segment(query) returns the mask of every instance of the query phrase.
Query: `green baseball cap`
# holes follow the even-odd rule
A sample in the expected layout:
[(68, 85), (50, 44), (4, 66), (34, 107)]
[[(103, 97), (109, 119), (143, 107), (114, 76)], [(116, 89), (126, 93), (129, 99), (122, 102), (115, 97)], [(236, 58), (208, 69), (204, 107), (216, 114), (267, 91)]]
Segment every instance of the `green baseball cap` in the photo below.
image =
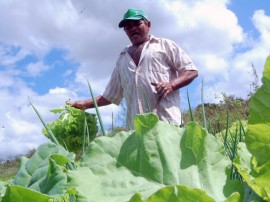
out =
[(124, 26), (124, 24), (126, 20), (139, 20), (143, 19), (147, 20), (147, 16), (145, 15), (144, 11), (137, 9), (128, 9), (126, 13), (124, 15), (123, 20), (121, 20), (119, 24), (119, 28), (125, 27)]

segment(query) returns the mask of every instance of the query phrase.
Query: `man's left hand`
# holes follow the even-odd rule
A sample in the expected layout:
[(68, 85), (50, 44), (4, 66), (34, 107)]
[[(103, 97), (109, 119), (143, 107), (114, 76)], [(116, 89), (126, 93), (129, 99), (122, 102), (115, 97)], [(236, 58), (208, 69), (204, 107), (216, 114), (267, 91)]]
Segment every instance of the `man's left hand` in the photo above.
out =
[(165, 97), (172, 92), (173, 92), (174, 89), (173, 88), (172, 84), (170, 83), (158, 82), (160, 83), (153, 83), (152, 81), (151, 85), (155, 86), (155, 88), (157, 92), (157, 94), (161, 97)]

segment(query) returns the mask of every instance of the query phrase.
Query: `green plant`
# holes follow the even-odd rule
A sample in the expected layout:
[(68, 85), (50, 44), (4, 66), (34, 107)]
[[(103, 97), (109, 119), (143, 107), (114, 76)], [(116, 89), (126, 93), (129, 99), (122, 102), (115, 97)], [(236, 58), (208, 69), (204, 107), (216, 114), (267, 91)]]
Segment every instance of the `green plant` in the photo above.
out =
[(261, 198), (266, 201), (270, 201), (270, 143), (269, 139), (270, 123), (270, 107), (269, 103), (270, 97), (270, 56), (265, 65), (264, 75), (262, 80), (263, 84), (255, 93), (251, 100), (249, 114), (250, 112), (250, 116), (248, 122), (248, 128), (247, 132), (245, 136), (245, 140), (246, 144), (239, 144), (239, 154), (235, 160), (234, 163), (238, 170), (241, 175), (249, 187)]
[[(85, 122), (85, 118), (87, 123), (90, 141), (94, 140), (98, 131), (96, 118), (95, 115), (79, 110), (68, 105), (64, 107), (57, 108), (50, 111), (55, 114), (59, 113), (60, 114), (58, 119), (51, 123), (47, 124), (48, 128), (51, 130), (58, 142), (69, 150), (76, 153), (80, 152), (82, 147), (83, 141), (83, 134)], [(51, 134), (50, 136), (47, 129), (43, 128), (43, 134), (53, 141)], [(85, 143), (86, 147), (88, 144), (86, 141)]]
[[(216, 104), (212, 103), (206, 103), (202, 105), (198, 105), (193, 111), (193, 120), (197, 122), (201, 125), (205, 124), (203, 123), (206, 118), (208, 124), (205, 126), (209, 131), (209, 132), (213, 134), (218, 133), (225, 129), (227, 127), (227, 123), (231, 124), (237, 121), (239, 121), (239, 116), (241, 120), (247, 120), (248, 118), (249, 113), (248, 112), (249, 100), (244, 100), (240, 98), (238, 98), (234, 96), (228, 96), (225, 94), (223, 94), (223, 99), (220, 103)], [(190, 115), (190, 112), (183, 111), (185, 112), (181, 113), (183, 114), (184, 123), (189, 123), (187, 122), (191, 121)], [(226, 118), (228, 112), (230, 116), (230, 120), (231, 121), (227, 122)], [(204, 110), (205, 114), (205, 118), (202, 112)]]
[[(54, 146), (50, 143), (43, 146), (37, 150), (37, 155), (23, 163), (18, 174), (15, 179), (15, 187), (11, 185), (10, 189), (14, 188), (19, 189), (18, 185), (33, 189), (51, 197), (57, 197), (64, 196), (72, 190), (76, 188), (76, 201), (143, 201), (143, 198), (153, 197), (157, 197), (160, 192), (171, 193), (173, 198), (176, 199), (183, 196), (179, 193), (185, 193), (191, 198), (204, 201), (222, 201), (226, 199), (238, 198), (241, 196), (230, 189), (230, 187), (234, 187), (236, 182), (227, 180), (226, 169), (229, 163), (221, 143), (195, 123), (188, 124), (186, 128), (181, 128), (159, 121), (155, 114), (138, 115), (135, 120), (135, 131), (121, 132), (112, 137), (101, 137), (94, 140), (90, 145), (88, 153), (84, 156), (82, 164), (75, 171), (67, 170), (67, 175), (64, 174), (65, 170), (61, 171), (59, 166), (68, 161), (62, 154), (54, 154), (54, 150), (58, 149), (58, 146)], [(40, 189), (48, 180), (51, 184), (51, 189)], [(61, 187), (56, 186), (54, 178), (62, 179), (62, 183)], [(42, 155), (47, 161), (47, 163), (39, 160)], [(51, 169), (58, 170), (58, 174), (54, 172), (51, 174)], [(175, 188), (179, 189), (179, 192), (174, 192)], [(27, 179), (23, 174), (27, 172)], [(12, 189), (8, 194), (12, 195)], [(49, 193), (57, 193), (55, 196)], [(49, 165), (44, 168), (42, 165)], [(189, 178), (193, 176), (193, 181)], [(224, 189), (227, 191), (224, 195)], [(213, 174), (215, 178), (211, 177)], [(45, 155), (49, 151), (51, 152)]]
[[(112, 137), (103, 136), (92, 141), (89, 146), (89, 151), (84, 155), (82, 163), (73, 170), (69, 168), (68, 163), (74, 165), (74, 155), (66, 151), (63, 147), (50, 143), (45, 144), (39, 147), (31, 159), (23, 158), (21, 164), (20, 169), (12, 184), (0, 186), (1, 202), (22, 201), (75, 201), (82, 202), (91, 201), (104, 202), (108, 201), (151, 202), (200, 201), (204, 202), (219, 201), (229, 202), (270, 201), (270, 145), (269, 141), (270, 121), (270, 108), (269, 104), (270, 94), (270, 56), (266, 63), (263, 81), (263, 85), (253, 96), (250, 105), (250, 115), (245, 136), (245, 143), (239, 143), (239, 150), (232, 155), (233, 162), (243, 180), (231, 179), (231, 162), (222, 143), (195, 122), (190, 122), (183, 128), (177, 127), (158, 120), (157, 116), (152, 113), (136, 116), (134, 121), (135, 129), (127, 132), (120, 132)], [(238, 144), (233, 139), (232, 144)]]

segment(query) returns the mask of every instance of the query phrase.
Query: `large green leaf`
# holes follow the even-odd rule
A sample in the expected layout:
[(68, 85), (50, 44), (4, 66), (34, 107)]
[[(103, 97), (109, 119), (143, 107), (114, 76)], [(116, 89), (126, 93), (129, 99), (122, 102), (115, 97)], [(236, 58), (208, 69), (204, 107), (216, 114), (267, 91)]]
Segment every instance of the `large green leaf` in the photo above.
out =
[(68, 195), (64, 195), (66, 196), (56, 198), (45, 194), (43, 194), (37, 191), (20, 186), (16, 185), (12, 185), (7, 188), (7, 191), (1, 202), (65, 202), (69, 200), (69, 196)]
[(246, 139), (246, 148), (244, 145), (240, 145), (239, 155), (234, 162), (235, 165), (245, 181), (253, 191), (254, 191), (263, 199), (270, 202), (270, 101), (270, 58), (269, 56), (266, 62), (262, 82), (263, 80), (263, 85), (259, 88), (252, 98), (250, 104), (250, 117), (248, 121), (248, 128), (245, 139)]
[(42, 194), (41, 193), (21, 186), (14, 185), (9, 187), (8, 186), (6, 194), (3, 198), (1, 202), (28, 202), (32, 201), (39, 202), (48, 202), (52, 197)]
[(236, 193), (237, 189), (233, 191), (232, 187), (236, 187), (235, 182), (228, 180), (226, 173), (226, 169), (230, 164), (223, 147), (215, 138), (195, 123), (190, 123), (184, 128), (177, 127), (158, 120), (158, 117), (153, 113), (135, 116), (135, 131), (121, 132), (112, 138), (108, 137), (101, 137), (93, 141), (90, 145), (89, 151), (84, 158), (83, 167), (79, 167), (77, 170), (68, 172), (69, 180), (68, 186), (71, 188), (75, 187), (78, 192), (77, 201), (88, 201), (107, 202), (136, 201), (151, 200), (164, 194), (174, 193), (172, 197), (176, 197), (179, 201), (187, 196), (200, 201), (241, 201), (240, 195)]
[(27, 188), (38, 191), (42, 193), (57, 197), (62, 195), (66, 192), (65, 188), (67, 180), (66, 174), (62, 171), (62, 167), (64, 164), (74, 160), (75, 155), (66, 151), (63, 147), (58, 146), (52, 143), (48, 143), (40, 146), (35, 153), (31, 158), (32, 159), (22, 158), (22, 159), (19, 171), (18, 172), (14, 179), (14, 185), (18, 185)]
[(248, 123), (248, 128), (246, 136), (246, 143), (248, 148), (251, 153), (257, 160), (260, 165), (265, 162), (270, 160), (270, 58), (269, 56), (266, 62), (262, 81), (263, 85), (259, 88), (252, 98), (250, 104), (250, 117)]
[(234, 161), (234, 164), (245, 181), (253, 191), (263, 198), (259, 199), (256, 194), (254, 195), (250, 190), (249, 192), (251, 193), (246, 194), (245, 201), (252, 201), (250, 200), (254, 198), (254, 196), (257, 201), (262, 201), (262, 199), (266, 200), (268, 199), (269, 201), (270, 194), (269, 185), (270, 181), (269, 180), (270, 174), (269, 169), (270, 171), (270, 165), (269, 163), (265, 164), (261, 167), (257, 167), (256, 162), (254, 162), (255, 158), (252, 158), (252, 157), (251, 153), (247, 150), (246, 145), (243, 143), (239, 143), (238, 155)]
[(182, 185), (177, 185), (175, 186), (168, 186), (161, 189), (147, 199), (145, 200), (142, 199), (140, 194), (135, 194), (130, 201), (131, 202), (180, 202), (197, 201), (214, 202), (214, 200), (210, 197), (203, 191), (199, 189), (192, 189)]
[(11, 179), (10, 179), (6, 181), (0, 181), (0, 202), (1, 202), (1, 197), (3, 197), (5, 195), (6, 189), (9, 184), (13, 182), (10, 182), (13, 180)]

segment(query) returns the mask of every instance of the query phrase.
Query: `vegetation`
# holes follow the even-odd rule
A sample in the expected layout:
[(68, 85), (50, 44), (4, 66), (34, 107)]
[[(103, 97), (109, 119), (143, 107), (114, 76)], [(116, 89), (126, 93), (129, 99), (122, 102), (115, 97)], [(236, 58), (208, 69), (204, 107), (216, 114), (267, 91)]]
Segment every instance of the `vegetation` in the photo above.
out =
[[(58, 144), (48, 143), (40, 146), (31, 158), (22, 157), (20, 168), (13, 181), (8, 183), (0, 183), (0, 202), (23, 201), (100, 201), (104, 202), (109, 201), (149, 202), (200, 201), (204, 202), (219, 201), (229, 202), (270, 201), (270, 149), (269, 138), (270, 108), (268, 102), (270, 98), (270, 56), (266, 62), (263, 80), (263, 86), (259, 88), (249, 102), (248, 122), (243, 121), (239, 112), (236, 112), (238, 100), (234, 98), (228, 99), (232, 105), (226, 105), (226, 114), (223, 114), (225, 129), (222, 131), (222, 125), (216, 125), (217, 118), (208, 122), (207, 128), (201, 127), (198, 123), (191, 121), (182, 128), (159, 121), (157, 116), (152, 113), (136, 116), (134, 122), (135, 130), (119, 132), (112, 137), (104, 136), (97, 138), (88, 145), (89, 151), (83, 155), (80, 164), (75, 163), (75, 155), (67, 151)], [(235, 111), (235, 122), (229, 122), (229, 117), (234, 117), (229, 114)], [(202, 104), (202, 110), (207, 113), (204, 107), (208, 105)], [(205, 114), (203, 114), (203, 123), (205, 127)], [(230, 113), (230, 106), (233, 110)], [(214, 131), (213, 135), (210, 131)]]
[[(21, 156), (17, 156), (14, 160), (9, 160), (2, 162), (0, 162), (0, 180), (4, 180), (3, 181), (10, 179), (14, 177), (18, 171), (20, 162)], [(27, 154), (24, 155), (28, 158), (31, 158), (33, 154), (34, 154), (36, 150), (35, 149), (31, 149)]]
[(19, 160), (10, 160), (12, 161), (8, 161), (0, 163), (0, 180), (3, 180), (4, 181), (9, 179), (15, 176), (18, 170), (19, 164)]
[[(226, 96), (224, 93), (224, 99), (219, 104), (215, 104), (211, 103), (205, 104), (205, 111), (208, 123), (209, 122), (212, 127), (213, 128), (209, 127), (210, 133), (215, 134), (220, 141), (223, 141), (225, 136), (227, 123), (226, 120), (227, 113), (229, 112), (230, 120), (230, 134), (235, 134), (236, 128), (239, 127), (237, 115), (237, 112), (243, 121), (248, 119), (248, 106), (251, 99), (245, 100), (231, 96)], [(14, 160), (9, 160), (5, 162), (0, 163), (0, 180), (6, 180), (15, 176), (19, 168), (19, 164), (21, 156), (17, 156)], [(200, 124), (198, 125), (203, 125), (202, 120), (203, 122), (201, 104), (194, 109), (193, 113), (194, 119)], [(81, 145), (77, 145), (76, 154), (76, 159), (80, 160), (82, 156)], [(125, 127), (115, 127), (113, 133), (109, 133), (109, 136), (114, 136), (115, 134), (125, 130)], [(186, 123), (190, 122), (190, 115), (188, 111), (184, 111), (183, 114), (184, 122)], [(67, 125), (63, 124), (58, 125), (57, 123), (61, 121), (62, 114), (60, 117), (50, 125), (55, 124), (66, 129)], [(60, 135), (56, 135), (62, 130), (54, 131), (53, 127), (50, 127), (55, 135), (55, 136), (60, 138)], [(35, 150), (31, 150), (30, 152), (24, 155), (29, 158), (32, 156)], [(230, 138), (230, 141), (226, 141), (229, 143), (233, 142), (231, 135), (227, 138)], [(78, 138), (82, 139), (81, 134), (84, 132), (82, 131), (76, 133), (81, 135)], [(43, 133), (47, 134), (47, 130), (43, 129)], [(60, 108), (59, 112), (64, 111), (63, 108)], [(87, 144), (84, 150), (88, 150)], [(246, 125), (247, 123), (246, 121), (242, 122)], [(91, 141), (93, 140), (93, 136), (91, 136)], [(56, 113), (53, 109), (52, 113)], [(122, 115), (121, 119), (123, 119), (124, 115)], [(62, 112), (63, 115), (67, 112)], [(76, 119), (72, 120), (76, 122)], [(77, 121), (81, 121), (78, 118)], [(124, 106), (121, 107), (124, 108)], [(65, 134), (65, 132), (62, 133)], [(239, 137), (239, 135), (236, 136)]]
[[(239, 121), (239, 117), (242, 120), (246, 120), (248, 119), (249, 111), (249, 105), (250, 99), (245, 100), (234, 96), (228, 96), (225, 94), (223, 94), (223, 100), (219, 103), (218, 104), (212, 103), (208, 103), (204, 104), (204, 107), (205, 115), (207, 118), (207, 128), (209, 132), (213, 134), (218, 133), (225, 129), (226, 129), (228, 123), (227, 120), (227, 116), (229, 116), (229, 123), (234, 123)], [(193, 116), (195, 121), (199, 123), (199, 125), (203, 125), (202, 105), (198, 105), (193, 111)], [(191, 121), (189, 112), (185, 110), (182, 114), (184, 123), (187, 123)]]
[[(77, 153), (81, 152), (83, 141), (83, 134), (86, 120), (87, 124), (87, 130), (89, 134), (89, 142), (95, 139), (98, 130), (96, 118), (94, 114), (90, 114), (84, 111), (76, 109), (67, 105), (63, 108), (58, 108), (50, 110), (53, 113), (60, 113), (60, 117), (53, 122), (47, 125), (54, 135), (58, 141), (62, 146), (67, 148), (71, 152)], [(43, 130), (44, 135), (53, 141), (52, 137), (49, 134), (45, 128)], [(85, 146), (87, 146), (88, 142), (85, 142)]]

